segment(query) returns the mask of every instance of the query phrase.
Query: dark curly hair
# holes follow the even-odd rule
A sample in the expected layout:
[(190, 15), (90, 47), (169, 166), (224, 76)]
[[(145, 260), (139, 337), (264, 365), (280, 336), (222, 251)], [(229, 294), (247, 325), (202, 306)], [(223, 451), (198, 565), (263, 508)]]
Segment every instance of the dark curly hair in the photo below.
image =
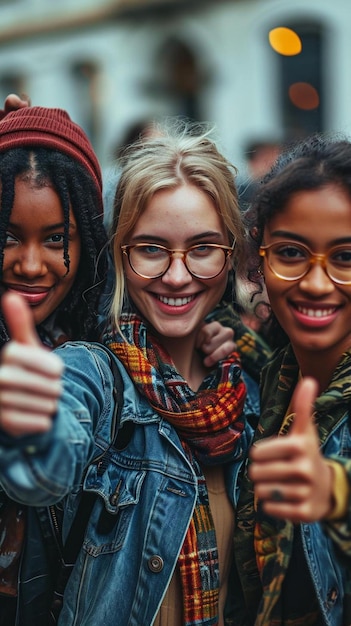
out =
[[(68, 273), (70, 269), (69, 246), (69, 212), (71, 207), (75, 216), (81, 241), (81, 255), (77, 274), (72, 288), (67, 296), (58, 306), (55, 315), (55, 326), (61, 329), (69, 339), (90, 340), (98, 340), (98, 302), (104, 287), (107, 269), (106, 237), (101, 209), (101, 202), (96, 185), (85, 169), (74, 159), (56, 150), (30, 147), (10, 149), (0, 155), (1, 210), (0, 215), (0, 278), (2, 273), (7, 232), (14, 200), (16, 178), (28, 176), (39, 187), (50, 185), (59, 196), (64, 214), (64, 234), (63, 259)], [(0, 345), (9, 339), (4, 322), (1, 317), (0, 322)], [(44, 321), (37, 329), (42, 338), (49, 335)]]
[[(247, 258), (250, 259), (249, 278), (255, 282), (256, 278), (260, 271), (261, 263), (258, 250), (263, 240), (264, 228), (278, 212), (283, 211), (292, 196), (298, 192), (319, 189), (331, 184), (341, 188), (351, 197), (351, 143), (346, 137), (316, 134), (290, 146), (280, 155), (270, 171), (261, 182), (260, 187), (251, 207), (244, 215), (244, 219), (249, 236), (247, 241), (248, 245)], [(270, 336), (275, 346), (282, 346), (288, 342), (288, 337), (280, 326), (273, 313), (271, 313), (270, 328)]]

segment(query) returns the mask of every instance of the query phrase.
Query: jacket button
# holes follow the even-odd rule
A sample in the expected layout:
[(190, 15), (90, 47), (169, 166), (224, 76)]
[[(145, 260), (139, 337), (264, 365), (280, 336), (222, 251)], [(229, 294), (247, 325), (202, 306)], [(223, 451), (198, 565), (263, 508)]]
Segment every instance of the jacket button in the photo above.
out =
[(336, 588), (331, 588), (328, 592), (327, 594), (327, 598), (328, 602), (335, 603), (338, 597), (338, 591)]
[(163, 569), (164, 565), (163, 559), (160, 556), (156, 555), (151, 556), (148, 561), (148, 566), (151, 571), (155, 573), (159, 572)]

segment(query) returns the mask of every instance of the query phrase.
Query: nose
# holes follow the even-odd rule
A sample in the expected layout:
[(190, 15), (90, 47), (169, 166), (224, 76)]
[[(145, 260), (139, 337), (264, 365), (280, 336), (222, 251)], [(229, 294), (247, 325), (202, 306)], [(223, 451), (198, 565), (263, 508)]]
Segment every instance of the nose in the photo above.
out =
[(25, 246), (21, 245), (18, 256), (14, 264), (14, 271), (17, 275), (25, 277), (28, 279), (33, 279), (39, 276), (44, 276), (47, 272), (47, 267), (41, 246), (33, 245), (27, 245)]
[(307, 274), (300, 280), (299, 287), (302, 290), (314, 296), (319, 296), (331, 293), (334, 291), (335, 287), (334, 283), (329, 277), (326, 271), (321, 262), (317, 262), (312, 264)]
[(187, 269), (182, 257), (175, 256), (172, 256), (170, 265), (166, 273), (162, 277), (162, 281), (170, 286), (179, 288), (181, 286), (188, 284), (192, 281), (192, 277)]

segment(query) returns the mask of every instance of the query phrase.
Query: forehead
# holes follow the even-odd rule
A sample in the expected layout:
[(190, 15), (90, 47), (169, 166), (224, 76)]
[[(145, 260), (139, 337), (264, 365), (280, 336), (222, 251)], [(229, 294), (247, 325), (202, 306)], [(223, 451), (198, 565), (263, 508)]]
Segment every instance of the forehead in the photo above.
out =
[(225, 230), (223, 222), (211, 197), (194, 185), (185, 184), (176, 188), (158, 191), (150, 199), (144, 211), (137, 221), (132, 234), (137, 237), (141, 232), (169, 239), (173, 237), (191, 238), (202, 232), (216, 232), (224, 234)]
[(278, 237), (295, 235), (307, 241), (316, 245), (320, 243), (332, 243), (337, 240), (351, 237), (351, 198), (343, 188), (330, 185), (320, 189), (300, 191), (293, 194), (283, 209), (276, 213), (265, 226), (265, 237), (269, 236)]
[(28, 196), (39, 199), (42, 198), (46, 198), (50, 205), (58, 202), (61, 204), (59, 196), (53, 186), (47, 182), (40, 183), (40, 184), (31, 178), (27, 179), (21, 178), (16, 178), (14, 188), (14, 204), (17, 203), (24, 202)]
[[(64, 221), (64, 214), (62, 204), (59, 195), (52, 186), (48, 185), (39, 186), (34, 184), (32, 180), (24, 180), (20, 178), (15, 181), (14, 195), (10, 218), (11, 223), (15, 222), (21, 225), (22, 227), (30, 225), (33, 229), (39, 228), (53, 224), (58, 224)], [(73, 212), (71, 208), (70, 213), (70, 222), (76, 225), (76, 220)]]

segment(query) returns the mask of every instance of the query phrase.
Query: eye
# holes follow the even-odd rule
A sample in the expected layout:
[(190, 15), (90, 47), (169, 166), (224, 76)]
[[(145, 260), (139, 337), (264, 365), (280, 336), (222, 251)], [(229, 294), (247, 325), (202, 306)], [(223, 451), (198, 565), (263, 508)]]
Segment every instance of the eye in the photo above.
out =
[(213, 248), (211, 245), (207, 244), (199, 244), (190, 249), (189, 252), (192, 257), (201, 257), (208, 256), (212, 252), (218, 250), (218, 248)]
[(309, 255), (307, 251), (303, 247), (288, 243), (283, 244), (278, 244), (272, 248), (272, 253), (282, 261), (287, 263), (291, 262), (300, 261), (307, 259)]
[(46, 239), (46, 241), (50, 244), (58, 245), (62, 246), (64, 241), (64, 236), (63, 234), (55, 233)]
[(351, 248), (345, 248), (347, 247), (343, 248), (340, 248), (331, 252), (329, 258), (330, 262), (334, 264), (341, 265), (349, 267), (351, 267)]
[(6, 240), (5, 244), (6, 246), (13, 245), (18, 243), (18, 239), (9, 232), (7, 232), (6, 235)]
[(141, 246), (137, 246), (134, 250), (138, 255), (141, 255), (147, 257), (154, 257), (163, 256), (167, 255), (167, 251), (163, 248), (159, 246), (152, 244), (146, 244)]

